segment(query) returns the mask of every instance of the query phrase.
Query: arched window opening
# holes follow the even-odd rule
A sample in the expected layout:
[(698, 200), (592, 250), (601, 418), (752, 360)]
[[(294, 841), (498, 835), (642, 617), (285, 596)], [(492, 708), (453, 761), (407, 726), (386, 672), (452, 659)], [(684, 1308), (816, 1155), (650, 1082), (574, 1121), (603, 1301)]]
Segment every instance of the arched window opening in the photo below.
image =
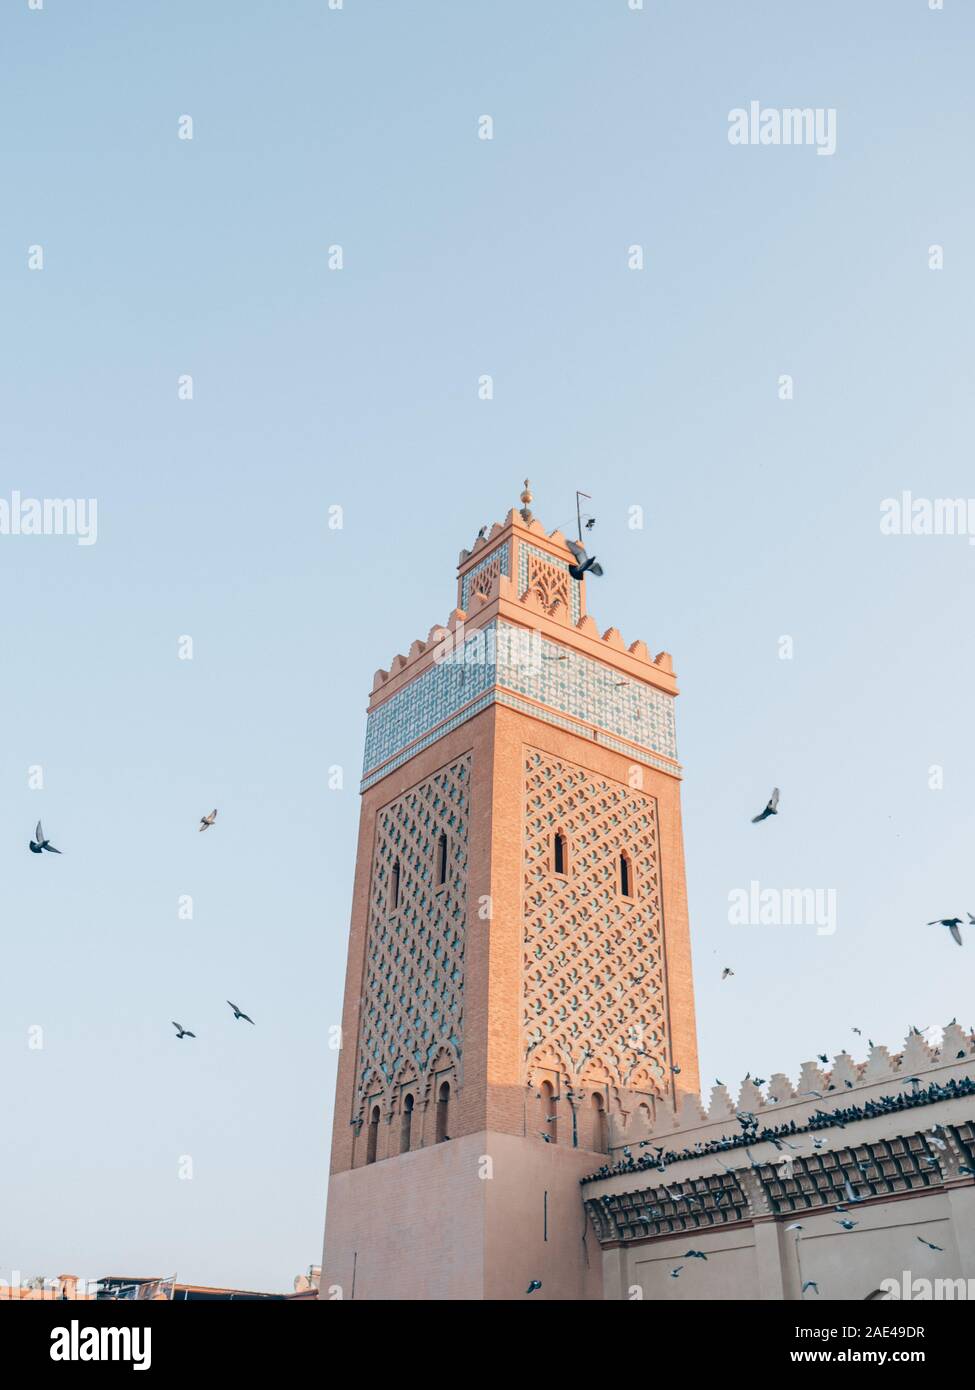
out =
[(370, 1164), (376, 1162), (380, 1111), (379, 1107), (375, 1106), (372, 1111), (368, 1128), (367, 1147), (367, 1153), (366, 1162)]
[(562, 875), (567, 874), (567, 849), (566, 836), (560, 831), (556, 831), (554, 838), (553, 856), (554, 864), (554, 873)]
[(620, 891), (622, 896), (628, 897), (632, 897), (632, 873), (631, 862), (628, 854), (624, 851), (620, 857)]
[(548, 1136), (549, 1143), (558, 1143), (557, 1100), (554, 1088), (550, 1082), (544, 1081), (541, 1088), (545, 1127), (543, 1132)]
[(592, 1095), (593, 1147), (596, 1152), (604, 1153), (607, 1151), (606, 1114), (604, 1097), (601, 1092), (595, 1091)]
[(390, 893), (390, 909), (394, 911), (398, 909), (400, 901), (400, 863), (397, 858), (393, 865), (391, 876)]
[(449, 1138), (448, 1126), (449, 1114), (450, 1087), (448, 1082), (443, 1082), (439, 1089), (437, 1102), (436, 1121), (436, 1142), (441, 1143)]
[(447, 880), (448, 847), (447, 836), (445, 832), (441, 832), (438, 843), (437, 852), (437, 874), (436, 881), (438, 886), (445, 884)]
[(400, 1152), (409, 1152), (411, 1147), (412, 1131), (412, 1119), (414, 1107), (414, 1098), (412, 1094), (407, 1094), (403, 1100), (401, 1127), (401, 1139)]

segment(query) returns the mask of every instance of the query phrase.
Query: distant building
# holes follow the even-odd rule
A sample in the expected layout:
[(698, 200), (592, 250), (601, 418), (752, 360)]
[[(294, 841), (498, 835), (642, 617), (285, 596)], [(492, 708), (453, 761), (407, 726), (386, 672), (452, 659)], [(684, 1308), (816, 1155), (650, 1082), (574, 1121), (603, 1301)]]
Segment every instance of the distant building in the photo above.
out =
[(164, 1299), (174, 1301), (235, 1301), (280, 1300), (287, 1298), (288, 1294), (259, 1292), (228, 1287), (213, 1287), (178, 1282), (171, 1278), (111, 1276), (99, 1278), (98, 1300), (133, 1300), (138, 1301)]

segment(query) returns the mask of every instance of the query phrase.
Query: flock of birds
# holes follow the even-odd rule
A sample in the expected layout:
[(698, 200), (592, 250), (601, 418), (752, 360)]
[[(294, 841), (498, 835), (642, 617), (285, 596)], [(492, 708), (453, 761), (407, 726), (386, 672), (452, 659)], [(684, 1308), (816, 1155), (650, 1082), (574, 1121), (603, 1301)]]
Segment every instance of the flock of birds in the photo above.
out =
[[(46, 851), (50, 853), (61, 854), (60, 850), (54, 847), (44, 835), (42, 824), (39, 819), (36, 826), (34, 837), (29, 843), (30, 852), (38, 855)], [(198, 828), (201, 833), (215, 824), (218, 813), (216, 808), (201, 817)], [(196, 1039), (196, 1033), (184, 1027), (179, 1022), (172, 1020), (172, 1025), (176, 1030), (176, 1040), (187, 1038)], [(234, 1019), (245, 1021), (255, 1026), (252, 1018), (231, 1001), (226, 1001), (233, 1011)]]
[[(845, 1232), (852, 1232), (860, 1223), (849, 1215), (849, 1208), (866, 1199), (857, 1193), (854, 1182), (870, 1183), (869, 1169), (876, 1164), (854, 1160), (860, 1176), (852, 1181), (844, 1167), (839, 1168), (845, 1200), (830, 1209), (837, 1214), (831, 1219)], [(739, 1112), (737, 1118), (747, 1142), (760, 1142), (768, 1139), (778, 1150), (784, 1146), (795, 1151), (798, 1146), (766, 1131), (760, 1136), (757, 1132), (757, 1116), (748, 1112)], [(677, 1193), (664, 1183), (663, 1190), (673, 1205), (699, 1203), (701, 1199), (692, 1193)], [(940, 1137), (939, 1131), (947, 1131), (947, 1127), (937, 1123), (925, 1136), (934, 1150), (947, 1151), (946, 1141)], [(666, 1173), (667, 1163), (662, 1146), (655, 1146), (655, 1157), (649, 1163), (662, 1173)], [(785, 1227), (785, 1231), (794, 1233), (797, 1245), (807, 1227), (798, 1220)], [(794, 1159), (789, 1155), (784, 1155), (774, 1163), (787, 1171), (782, 1174), (788, 1178)], [(944, 1248), (918, 1234), (917, 1241), (933, 1252), (944, 1253)], [(752, 1169), (758, 1170), (769, 1165), (755, 1159), (746, 1142), (745, 1151)], [(811, 1289), (818, 1296), (821, 1291), (816, 1281), (809, 1280), (802, 1283), (801, 1296)], [(958, 1165), (958, 1170), (963, 1176), (975, 1177), (975, 1168), (963, 1163)], [(708, 1260), (705, 1253), (689, 1249), (682, 1258)], [(678, 1279), (685, 1266), (681, 1263), (669, 1270), (669, 1277)], [(661, 1208), (651, 1208), (647, 1215), (656, 1220), (665, 1216)], [(929, 1157), (921, 1161), (930, 1168), (941, 1168), (938, 1159)], [(813, 1137), (813, 1150), (821, 1149), (825, 1143), (824, 1139)], [(719, 1160), (719, 1164), (727, 1173), (734, 1175), (736, 1170)], [(719, 1189), (714, 1195), (717, 1205), (726, 1194)], [(632, 1159), (630, 1151), (624, 1148), (623, 1152)], [(646, 1139), (640, 1146), (645, 1147), (651, 1142)]]

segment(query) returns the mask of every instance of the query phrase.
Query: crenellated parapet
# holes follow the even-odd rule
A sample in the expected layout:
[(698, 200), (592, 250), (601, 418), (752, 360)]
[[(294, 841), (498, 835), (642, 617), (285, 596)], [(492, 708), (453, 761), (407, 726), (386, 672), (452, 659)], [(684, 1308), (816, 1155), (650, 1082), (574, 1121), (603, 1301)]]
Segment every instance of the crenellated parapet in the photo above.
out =
[(362, 785), (363, 791), (449, 728), (496, 702), (538, 717), (678, 776), (674, 707), (677, 688), (672, 659), (665, 650), (652, 657), (644, 640), (626, 641), (615, 626), (601, 631), (586, 611), (585, 580), (569, 575), (575, 560), (560, 530), (548, 534), (537, 522), (513, 511), (462, 554), (458, 577), (458, 604), (445, 623), (435, 625), (375, 674), (369, 703)]
[(941, 1082), (959, 1081), (970, 1075), (975, 1083), (975, 1036), (953, 1022), (945, 1027), (937, 1047), (912, 1029), (899, 1053), (891, 1053), (884, 1045), (873, 1043), (865, 1060), (857, 1063), (846, 1051), (837, 1054), (828, 1070), (817, 1060), (802, 1063), (795, 1086), (784, 1072), (774, 1073), (761, 1089), (750, 1075), (737, 1086), (737, 1103), (726, 1083), (715, 1083), (706, 1105), (696, 1092), (680, 1091), (676, 1106), (658, 1105), (652, 1126), (637, 1109), (623, 1117), (612, 1137), (611, 1156), (638, 1145), (663, 1145), (671, 1152), (685, 1155), (729, 1144), (736, 1148), (750, 1135), (760, 1135), (764, 1130), (789, 1132), (790, 1126), (799, 1131), (831, 1128), (830, 1118), (849, 1109), (863, 1109), (894, 1095), (912, 1096), (930, 1091), (935, 1103)]

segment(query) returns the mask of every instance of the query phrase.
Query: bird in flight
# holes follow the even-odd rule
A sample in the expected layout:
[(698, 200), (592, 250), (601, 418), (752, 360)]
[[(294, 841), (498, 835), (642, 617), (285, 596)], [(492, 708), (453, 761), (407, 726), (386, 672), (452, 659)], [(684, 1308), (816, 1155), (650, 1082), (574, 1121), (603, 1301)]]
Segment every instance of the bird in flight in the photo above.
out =
[(771, 796), (764, 810), (758, 815), (752, 818), (752, 823), (758, 823), (773, 815), (778, 814), (778, 805), (780, 796), (780, 792), (778, 788), (774, 788)]
[(32, 853), (41, 854), (44, 850), (58, 854), (62, 852), (51, 845), (49, 841), (44, 837), (41, 821), (39, 820), (36, 827), (35, 834), (35, 838), (29, 842), (29, 847)]
[(735, 972), (729, 967), (724, 967), (722, 971), (721, 977), (722, 981), (729, 977), (734, 976)]
[(601, 577), (604, 572), (594, 556), (589, 557), (581, 543), (571, 540), (567, 540), (566, 544), (576, 559), (576, 565), (569, 565), (569, 574), (574, 580), (581, 581), (588, 570), (594, 577)]
[(683, 1269), (683, 1265), (679, 1265), (670, 1271), (670, 1277), (675, 1279), (679, 1277), (681, 1270)]
[(840, 1224), (844, 1230), (851, 1231), (860, 1223), (845, 1218), (833, 1224)]
[(941, 925), (947, 928), (950, 932), (952, 937), (959, 946), (963, 945), (961, 934), (959, 929), (961, 925), (961, 919), (956, 917), (951, 919), (936, 919), (927, 925)]
[(685, 1253), (684, 1259), (688, 1259), (693, 1258), (707, 1261), (706, 1253), (692, 1249)]
[(177, 1040), (180, 1040), (184, 1037), (196, 1038), (196, 1036), (194, 1032), (185, 1029), (177, 1021), (172, 1021), (174, 1026), (177, 1030)]
[(533, 1279), (530, 1282), (525, 1294), (530, 1294), (541, 1289), (542, 1285), (541, 1281)]
[(943, 1248), (932, 1243), (917, 1235), (917, 1240), (933, 1251), (943, 1253)]
[(227, 1000), (226, 1001), (233, 1010), (235, 1020), (239, 1020), (242, 1019), (254, 1025), (254, 1020), (238, 1008), (238, 1006), (231, 1001)]
[(817, 1295), (820, 1293), (816, 1281), (807, 1281), (803, 1283), (801, 1291), (804, 1294), (806, 1290), (812, 1288)]
[(199, 828), (201, 832), (213, 825), (217, 817), (217, 810), (213, 809), (208, 815), (201, 817)]

